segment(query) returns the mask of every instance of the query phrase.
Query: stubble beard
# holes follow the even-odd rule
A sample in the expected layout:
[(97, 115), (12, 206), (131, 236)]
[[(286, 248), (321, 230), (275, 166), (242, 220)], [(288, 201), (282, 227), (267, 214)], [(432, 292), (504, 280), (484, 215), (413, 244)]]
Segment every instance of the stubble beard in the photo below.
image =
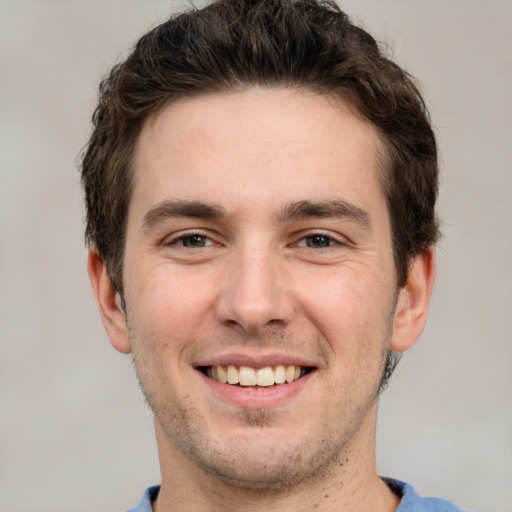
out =
[[(256, 449), (248, 440), (250, 432), (231, 438), (228, 446), (218, 443), (209, 432), (209, 425), (200, 412), (187, 405), (193, 402), (192, 397), (184, 396), (169, 398), (158, 384), (160, 382), (155, 374), (153, 362), (137, 349), (136, 334), (129, 328), (133, 351), (133, 363), (142, 392), (157, 421), (164, 431), (169, 442), (206, 477), (216, 479), (231, 487), (257, 493), (286, 491), (299, 486), (320, 484), (333, 475), (339, 474), (341, 469), (351, 458), (353, 444), (378, 401), (382, 383), (385, 379), (390, 356), (389, 345), (391, 326), (390, 322), (380, 361), (380, 373), (366, 393), (363, 402), (356, 403), (350, 394), (340, 398), (336, 407), (352, 417), (344, 424), (332, 427), (332, 410), (325, 411), (322, 419), (316, 422), (317, 430), (310, 432), (307, 440), (286, 446), (274, 444), (271, 432)], [(239, 411), (231, 420), (253, 432), (272, 428), (276, 423), (277, 412), (265, 409)]]
[[(162, 396), (158, 396), (158, 389), (148, 384), (148, 377), (134, 356), (134, 363), (139, 383), (148, 404), (170, 443), (206, 477), (221, 481), (228, 486), (252, 493), (273, 492), (285, 492), (292, 488), (321, 483), (339, 471), (351, 459), (352, 443), (368, 415), (369, 411), (378, 399), (380, 381), (376, 382), (365, 403), (359, 405), (353, 413), (353, 418), (341, 429), (335, 431), (326, 427), (331, 419), (326, 415), (319, 423), (319, 430), (311, 433), (306, 442), (301, 442), (288, 446), (276, 445), (273, 441), (271, 432), (267, 437), (267, 443), (262, 442), (256, 449), (253, 442), (249, 447), (247, 441), (251, 434), (231, 437), (229, 446), (217, 444), (210, 434), (207, 422), (198, 412), (183, 405), (172, 405)], [(265, 409), (240, 411), (232, 421), (252, 431), (270, 430), (276, 422), (276, 413)], [(189, 404), (189, 397), (184, 396), (180, 398), (180, 404)]]
[[(254, 444), (247, 448), (247, 438), (243, 436), (231, 438), (229, 446), (218, 446), (208, 435), (206, 425), (184, 421), (178, 430), (175, 425), (164, 425), (165, 432), (173, 444), (207, 476), (217, 478), (230, 487), (259, 493), (271, 491), (275, 493), (297, 487), (305, 482), (320, 481), (326, 476), (332, 464), (342, 465), (335, 455), (346, 451), (343, 446), (335, 446), (323, 440), (310, 443), (309, 450), (299, 446), (278, 446), (271, 440), (266, 444), (261, 443), (256, 452)], [(254, 410), (241, 412), (234, 420), (248, 428), (265, 429), (274, 423), (273, 413), (265, 410)]]

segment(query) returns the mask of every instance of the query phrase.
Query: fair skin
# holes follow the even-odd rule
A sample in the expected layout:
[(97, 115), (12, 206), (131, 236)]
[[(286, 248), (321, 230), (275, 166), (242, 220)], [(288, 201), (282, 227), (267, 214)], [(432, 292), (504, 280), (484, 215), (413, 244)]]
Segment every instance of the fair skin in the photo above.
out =
[[(376, 475), (374, 445), (379, 386), (388, 349), (404, 351), (416, 341), (424, 326), (434, 276), (433, 249), (413, 259), (406, 285), (397, 291), (387, 207), (379, 182), (381, 142), (375, 128), (340, 100), (289, 89), (254, 89), (180, 100), (146, 122), (134, 155), (134, 185), (128, 216), (123, 275), (125, 310), (94, 247), (89, 254), (89, 272), (103, 321), (113, 346), (124, 354), (132, 352), (143, 391), (154, 413), (163, 484), (155, 507), (155, 511), (278, 510), (328, 510), (388, 512), (395, 510), (399, 500)], [(230, 383), (241, 378), (241, 385), (226, 383), (221, 375), (230, 365)], [(279, 374), (292, 366), (291, 377), (283, 383)], [(260, 370), (261, 380), (254, 386), (252, 370)]]

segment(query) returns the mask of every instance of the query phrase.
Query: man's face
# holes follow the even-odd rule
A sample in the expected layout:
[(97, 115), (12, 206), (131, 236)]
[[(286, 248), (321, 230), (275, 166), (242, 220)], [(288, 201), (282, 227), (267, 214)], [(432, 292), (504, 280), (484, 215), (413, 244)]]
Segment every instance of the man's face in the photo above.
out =
[[(296, 481), (343, 463), (351, 454), (371, 451), (379, 385), (394, 326), (397, 295), (389, 221), (385, 198), (379, 185), (378, 151), (381, 143), (374, 128), (345, 105), (330, 98), (283, 89), (266, 89), (180, 100), (149, 121), (142, 130), (134, 159), (134, 188), (129, 210), (123, 275), (127, 323), (126, 338), (112, 336), (114, 345), (122, 351), (132, 350), (142, 388), (154, 412), (161, 445), (182, 463), (245, 485), (278, 485)], [(222, 382), (226, 372), (231, 383), (241, 379), (242, 385)]]

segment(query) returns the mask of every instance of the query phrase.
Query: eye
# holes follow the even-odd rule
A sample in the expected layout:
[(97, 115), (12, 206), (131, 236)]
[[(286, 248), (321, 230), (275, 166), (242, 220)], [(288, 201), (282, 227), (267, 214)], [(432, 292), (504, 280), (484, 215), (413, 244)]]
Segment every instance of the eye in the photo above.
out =
[(184, 247), (193, 249), (197, 248), (201, 248), (214, 245), (214, 242), (209, 238), (203, 235), (199, 234), (191, 234), (183, 236), (171, 241), (170, 245), (176, 245)]
[(329, 236), (324, 234), (312, 234), (304, 237), (295, 245), (304, 247), (313, 248), (325, 248), (330, 246), (340, 244), (336, 240)]

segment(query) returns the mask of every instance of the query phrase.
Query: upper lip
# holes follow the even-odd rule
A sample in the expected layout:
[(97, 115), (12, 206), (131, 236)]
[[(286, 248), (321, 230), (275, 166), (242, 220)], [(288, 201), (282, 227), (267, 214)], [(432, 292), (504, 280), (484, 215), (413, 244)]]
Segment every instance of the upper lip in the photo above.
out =
[(223, 353), (199, 359), (193, 362), (193, 366), (198, 367), (218, 366), (219, 365), (226, 366), (230, 365), (239, 366), (243, 366), (255, 368), (274, 367), (280, 365), (292, 365), (306, 367), (315, 367), (319, 366), (318, 362), (311, 358), (306, 358), (296, 354), (282, 353), (261, 353), (233, 352), (231, 353)]

